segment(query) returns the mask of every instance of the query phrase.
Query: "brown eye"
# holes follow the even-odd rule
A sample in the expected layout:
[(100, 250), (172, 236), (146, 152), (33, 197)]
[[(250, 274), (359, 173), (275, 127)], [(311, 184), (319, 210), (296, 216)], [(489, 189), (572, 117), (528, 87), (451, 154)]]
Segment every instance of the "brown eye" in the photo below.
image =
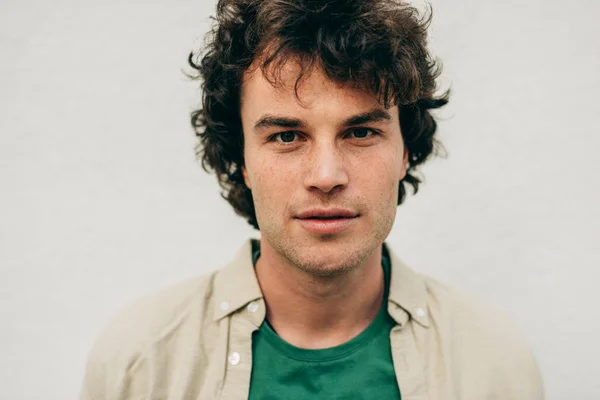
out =
[(375, 133), (372, 129), (366, 128), (357, 128), (350, 131), (350, 135), (351, 135), (355, 138), (359, 139), (363, 139), (373, 135)]
[(298, 144), (299, 141), (304, 141), (304, 139), (301, 132), (295, 131), (287, 131), (281, 132), (269, 136), (267, 140), (281, 146), (289, 146)]
[(279, 134), (281, 141), (285, 143), (291, 143), (295, 138), (296, 134), (293, 132), (283, 132)]

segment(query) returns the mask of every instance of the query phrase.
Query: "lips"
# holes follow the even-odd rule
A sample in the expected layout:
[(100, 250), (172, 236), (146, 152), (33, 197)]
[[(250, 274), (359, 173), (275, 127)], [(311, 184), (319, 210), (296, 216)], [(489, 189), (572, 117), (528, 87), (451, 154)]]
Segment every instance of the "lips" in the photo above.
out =
[(322, 219), (326, 220), (328, 219), (349, 218), (353, 218), (358, 216), (359, 214), (350, 210), (337, 208), (333, 208), (331, 209), (312, 209), (304, 211), (298, 214), (296, 218), (303, 219)]
[(358, 218), (359, 214), (350, 210), (342, 209), (313, 209), (299, 213), (296, 218), (303, 228), (312, 233), (323, 235), (337, 233), (349, 228), (355, 221)]

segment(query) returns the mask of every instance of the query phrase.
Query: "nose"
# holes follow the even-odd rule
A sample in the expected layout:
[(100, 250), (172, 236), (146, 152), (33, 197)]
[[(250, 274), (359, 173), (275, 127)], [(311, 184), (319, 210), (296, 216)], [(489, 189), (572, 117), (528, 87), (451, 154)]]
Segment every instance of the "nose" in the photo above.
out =
[(346, 187), (348, 183), (348, 176), (344, 160), (344, 156), (334, 143), (319, 143), (315, 142), (313, 147), (309, 153), (308, 162), (308, 172), (305, 178), (305, 187), (310, 190), (315, 189), (319, 190), (325, 193), (329, 193), (336, 188), (342, 187)]

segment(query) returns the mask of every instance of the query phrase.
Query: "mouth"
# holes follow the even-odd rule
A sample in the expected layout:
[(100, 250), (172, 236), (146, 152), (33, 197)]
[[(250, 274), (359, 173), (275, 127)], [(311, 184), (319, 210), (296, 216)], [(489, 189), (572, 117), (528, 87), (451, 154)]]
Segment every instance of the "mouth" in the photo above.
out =
[(303, 219), (316, 220), (332, 220), (346, 218), (355, 218), (353, 217), (336, 216), (320, 217), (315, 216), (306, 218)]
[(359, 214), (353, 211), (336, 209), (326, 210), (320, 209), (322, 210), (310, 210), (299, 214), (296, 219), (304, 229), (312, 233), (322, 235), (327, 235), (341, 232), (349, 228), (355, 223), (359, 216)]
[(311, 209), (300, 212), (295, 218), (302, 219), (320, 219), (327, 220), (332, 219), (347, 218), (351, 218), (359, 216), (359, 213), (352, 210), (339, 208), (333, 208), (327, 209), (319, 208), (321, 209), (314, 208), (316, 209)]

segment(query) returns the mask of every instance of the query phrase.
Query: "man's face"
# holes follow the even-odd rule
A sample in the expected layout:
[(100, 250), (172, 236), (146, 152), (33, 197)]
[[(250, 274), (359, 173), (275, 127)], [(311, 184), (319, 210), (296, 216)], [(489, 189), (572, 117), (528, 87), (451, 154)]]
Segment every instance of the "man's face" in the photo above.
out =
[(261, 232), (263, 253), (270, 252), (287, 260), (297, 267), (312, 274), (326, 276), (353, 269), (359, 265), (381, 245), (391, 230), (396, 212), (399, 181), (405, 177), (408, 158), (401, 135), (397, 106), (386, 109), (379, 104), (375, 96), (354, 88), (340, 86), (328, 80), (321, 70), (316, 69), (300, 83), (297, 98), (293, 89), (299, 70), (296, 64), (289, 62), (282, 72), (283, 88), (269, 83), (259, 69), (245, 76), (241, 101), (241, 115), (244, 134), (245, 182), (252, 192), (257, 219)]

